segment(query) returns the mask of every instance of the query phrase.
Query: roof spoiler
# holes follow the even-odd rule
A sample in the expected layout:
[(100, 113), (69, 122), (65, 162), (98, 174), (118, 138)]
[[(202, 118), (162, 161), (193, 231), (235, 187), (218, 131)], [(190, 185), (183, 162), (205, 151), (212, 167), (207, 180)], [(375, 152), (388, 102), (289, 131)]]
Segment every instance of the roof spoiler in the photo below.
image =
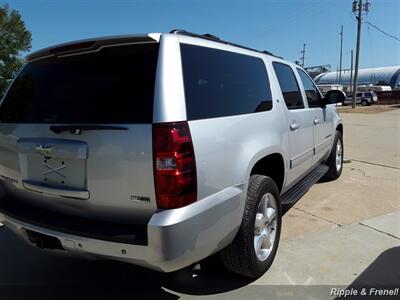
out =
[(103, 47), (112, 45), (121, 44), (125, 44), (139, 42), (158, 42), (159, 38), (159, 35), (151, 34), (146, 35), (128, 35), (122, 36), (102, 37), (91, 39), (74, 41), (57, 45), (39, 50), (30, 54), (26, 57), (27, 61), (30, 61), (50, 56), (57, 55), (66, 55), (84, 52), (97, 51)]

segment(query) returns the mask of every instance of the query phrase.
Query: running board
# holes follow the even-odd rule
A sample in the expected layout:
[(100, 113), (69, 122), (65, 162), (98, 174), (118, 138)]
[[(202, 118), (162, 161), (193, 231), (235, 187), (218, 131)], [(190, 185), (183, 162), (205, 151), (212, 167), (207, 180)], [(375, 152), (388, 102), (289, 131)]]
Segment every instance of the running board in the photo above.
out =
[(291, 206), (295, 204), (311, 187), (313, 185), (317, 182), (326, 174), (329, 169), (327, 165), (320, 165), (313, 170), (313, 171), (308, 174), (300, 181), (294, 186), (284, 194), (281, 197), (281, 205), (289, 205)]

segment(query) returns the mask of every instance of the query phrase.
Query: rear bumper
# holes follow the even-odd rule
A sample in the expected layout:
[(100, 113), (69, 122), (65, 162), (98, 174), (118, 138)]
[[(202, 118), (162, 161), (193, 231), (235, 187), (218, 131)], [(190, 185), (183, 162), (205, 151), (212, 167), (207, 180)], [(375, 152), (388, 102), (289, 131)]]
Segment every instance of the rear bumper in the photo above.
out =
[(19, 235), (29, 242), (25, 230), (29, 230), (53, 237), (58, 239), (66, 253), (79, 256), (99, 257), (109, 259), (124, 261), (160, 271), (169, 272), (177, 270), (196, 262), (225, 247), (232, 241), (241, 223), (244, 207), (244, 190), (246, 183), (231, 187), (186, 207), (170, 210), (159, 211), (154, 214), (147, 225), (147, 243), (129, 243), (117, 240), (104, 239), (100, 236), (81, 235), (61, 228), (56, 228), (40, 223), (40, 224), (18, 217), (15, 213), (11, 215), (3, 208), (0, 212), (0, 221)]

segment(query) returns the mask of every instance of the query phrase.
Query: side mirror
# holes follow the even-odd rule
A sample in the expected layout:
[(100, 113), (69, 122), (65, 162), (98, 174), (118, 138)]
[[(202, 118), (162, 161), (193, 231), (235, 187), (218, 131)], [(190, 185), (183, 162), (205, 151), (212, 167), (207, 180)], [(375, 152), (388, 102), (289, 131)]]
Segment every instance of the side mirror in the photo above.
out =
[(346, 96), (344, 92), (340, 90), (331, 90), (327, 92), (322, 102), (324, 107), (329, 104), (343, 103), (346, 98)]

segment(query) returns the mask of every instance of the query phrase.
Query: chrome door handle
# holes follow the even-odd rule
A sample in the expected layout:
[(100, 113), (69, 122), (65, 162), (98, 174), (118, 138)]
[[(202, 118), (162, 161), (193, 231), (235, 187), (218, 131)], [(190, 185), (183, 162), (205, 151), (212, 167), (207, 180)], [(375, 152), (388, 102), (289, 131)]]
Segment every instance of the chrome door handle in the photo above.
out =
[(298, 129), (299, 128), (299, 124), (294, 122), (290, 124), (290, 130), (294, 131)]
[(314, 125), (318, 125), (320, 123), (320, 119), (314, 119), (313, 122)]

